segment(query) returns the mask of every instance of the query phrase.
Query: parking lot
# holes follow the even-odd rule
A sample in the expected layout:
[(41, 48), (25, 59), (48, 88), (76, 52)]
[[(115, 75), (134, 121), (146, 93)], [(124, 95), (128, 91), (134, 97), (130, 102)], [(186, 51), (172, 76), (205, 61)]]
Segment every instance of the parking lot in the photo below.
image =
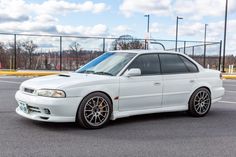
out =
[(145, 157), (151, 156), (159, 157), (201, 157), (199, 156), (208, 157), (217, 157), (230, 156), (235, 157), (236, 151), (236, 80), (224, 80), (224, 86), (226, 90), (225, 96), (220, 102), (213, 104), (211, 110), (207, 116), (202, 118), (197, 118), (189, 117), (185, 112), (144, 115), (120, 119), (113, 121), (105, 128), (97, 130), (86, 130), (81, 128), (74, 123), (49, 123), (37, 122), (26, 119), (19, 116), (14, 112), (17, 105), (14, 96), (21, 82), (29, 78), (5, 77), (0, 77), (0, 156), (3, 157), (17, 156), (15, 157), (26, 156), (64, 156), (68, 157), (73, 156), (78, 157), (91, 156), (114, 157), (112, 156)]

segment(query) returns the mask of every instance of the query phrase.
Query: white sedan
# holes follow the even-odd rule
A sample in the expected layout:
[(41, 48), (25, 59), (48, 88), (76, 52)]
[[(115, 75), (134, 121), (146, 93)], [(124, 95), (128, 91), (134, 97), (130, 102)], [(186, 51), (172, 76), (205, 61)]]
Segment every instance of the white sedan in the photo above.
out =
[(207, 114), (210, 109), (211, 104), (221, 99), (224, 94), (224, 89), (222, 86), (222, 77), (220, 71), (205, 69), (202, 66), (186, 55), (173, 52), (160, 52), (148, 50), (130, 50), (128, 51), (113, 51), (105, 53), (85, 65), (75, 72), (35, 78), (26, 81), (21, 84), (20, 88), (15, 97), (19, 105), (16, 109), (17, 113), (26, 118), (39, 121), (52, 122), (77, 122), (82, 126), (86, 128), (100, 128), (107, 124), (110, 120), (114, 120), (118, 118), (136, 115), (165, 112), (180, 111), (188, 111), (192, 116), (201, 117)]

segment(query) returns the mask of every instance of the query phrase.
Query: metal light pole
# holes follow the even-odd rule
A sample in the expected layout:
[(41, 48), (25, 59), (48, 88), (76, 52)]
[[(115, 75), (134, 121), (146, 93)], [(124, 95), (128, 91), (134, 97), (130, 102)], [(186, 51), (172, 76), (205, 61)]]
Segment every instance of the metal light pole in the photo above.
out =
[(176, 36), (175, 47), (175, 51), (177, 51), (177, 47), (178, 37), (178, 24), (180, 19), (184, 19), (182, 17), (178, 17), (177, 15), (176, 22)]
[(143, 16), (146, 17), (147, 17), (147, 33), (149, 33), (149, 29), (150, 19), (150, 15), (148, 14)]
[[(14, 34), (14, 70), (18, 69), (17, 68), (17, 47), (16, 34)], [(13, 62), (12, 61), (12, 63), (13, 63)]]
[(205, 24), (205, 28), (204, 37), (204, 62), (203, 65), (205, 69), (206, 66), (206, 36), (207, 28), (208, 24)]
[(60, 65), (59, 69), (61, 72), (62, 68), (62, 36), (59, 37), (60, 41), (60, 51), (59, 49), (60, 55), (59, 53), (60, 57)]
[(227, 19), (228, 5), (228, 0), (226, 0), (225, 11), (225, 18), (224, 33), (224, 37), (223, 52), (223, 66), (222, 71), (225, 72), (225, 68), (224, 70), (225, 66), (225, 57), (226, 43), (226, 39), (227, 25)]
[[(149, 37), (149, 31), (150, 19), (150, 15), (148, 14), (143, 16), (146, 17), (147, 17), (147, 33)], [(148, 45), (146, 39), (145, 40), (145, 49), (148, 49)]]

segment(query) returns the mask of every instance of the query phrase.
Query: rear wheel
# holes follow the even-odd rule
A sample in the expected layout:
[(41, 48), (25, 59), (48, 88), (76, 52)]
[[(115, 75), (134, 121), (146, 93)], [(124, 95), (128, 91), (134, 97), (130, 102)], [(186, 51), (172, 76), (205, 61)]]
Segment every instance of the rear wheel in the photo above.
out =
[(211, 95), (209, 91), (205, 88), (200, 88), (196, 90), (192, 95), (189, 102), (189, 112), (192, 116), (199, 117), (205, 116), (209, 111), (211, 106)]
[(89, 95), (84, 98), (80, 105), (77, 116), (77, 120), (81, 126), (85, 127), (83, 128), (96, 129), (104, 127), (108, 122), (109, 122), (112, 110), (111, 100), (108, 97), (108, 96), (102, 93), (98, 92), (97, 92)]

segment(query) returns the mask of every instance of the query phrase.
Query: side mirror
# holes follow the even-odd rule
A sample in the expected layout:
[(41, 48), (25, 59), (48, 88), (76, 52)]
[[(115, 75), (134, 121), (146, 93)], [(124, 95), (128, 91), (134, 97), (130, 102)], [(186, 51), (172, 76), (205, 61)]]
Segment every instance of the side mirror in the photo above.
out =
[(128, 70), (124, 73), (124, 76), (128, 77), (135, 76), (140, 76), (141, 74), (141, 70), (138, 68), (132, 68)]

